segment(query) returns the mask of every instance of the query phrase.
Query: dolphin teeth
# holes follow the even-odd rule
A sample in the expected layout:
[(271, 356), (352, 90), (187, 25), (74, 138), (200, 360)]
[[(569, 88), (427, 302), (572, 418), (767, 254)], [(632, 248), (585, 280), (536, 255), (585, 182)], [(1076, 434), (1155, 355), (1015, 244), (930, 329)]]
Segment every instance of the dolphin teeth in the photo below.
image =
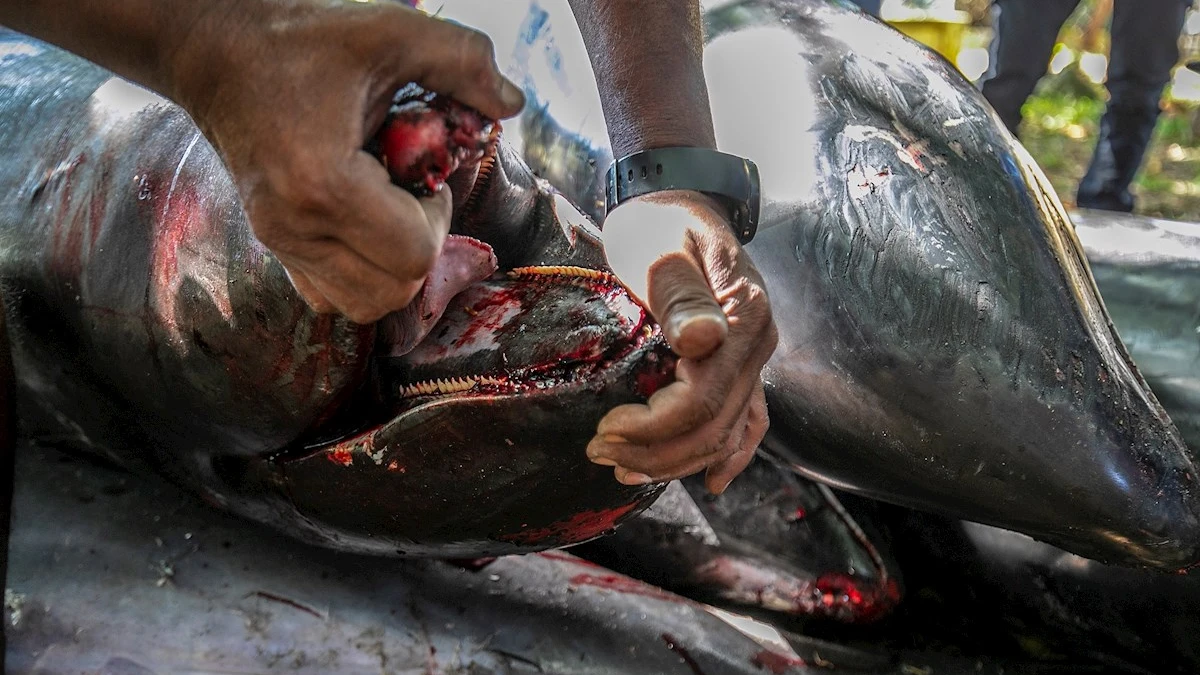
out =
[(510, 278), (546, 277), (551, 276), (581, 278), (613, 284), (617, 283), (615, 276), (608, 272), (575, 266), (527, 266), (515, 268), (507, 273)]
[(499, 386), (505, 383), (503, 379), (484, 376), (480, 377), (458, 377), (446, 379), (427, 380), (410, 384), (403, 387), (400, 394), (401, 398), (409, 398), (425, 396), (447, 395), (469, 391), (482, 385)]

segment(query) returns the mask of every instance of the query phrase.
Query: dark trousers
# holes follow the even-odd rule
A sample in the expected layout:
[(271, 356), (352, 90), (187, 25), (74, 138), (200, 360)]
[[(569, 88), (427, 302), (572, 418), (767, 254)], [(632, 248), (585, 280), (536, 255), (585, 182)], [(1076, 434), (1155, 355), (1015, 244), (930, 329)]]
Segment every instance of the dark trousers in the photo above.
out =
[[(1134, 201), (1128, 188), (1139, 169), (1160, 111), (1160, 97), (1179, 56), (1178, 41), (1190, 0), (1115, 0), (1111, 28), (1111, 49), (1106, 86), (1111, 97), (1101, 122), (1100, 135), (1089, 168), (1078, 189), (1077, 202), (1080, 207), (1132, 212)], [(992, 7), (994, 31), (989, 70), (982, 81), (982, 92), (1014, 135), (1021, 119), (1021, 108), (1046, 70), (1058, 33), (1080, 0), (994, 0)]]

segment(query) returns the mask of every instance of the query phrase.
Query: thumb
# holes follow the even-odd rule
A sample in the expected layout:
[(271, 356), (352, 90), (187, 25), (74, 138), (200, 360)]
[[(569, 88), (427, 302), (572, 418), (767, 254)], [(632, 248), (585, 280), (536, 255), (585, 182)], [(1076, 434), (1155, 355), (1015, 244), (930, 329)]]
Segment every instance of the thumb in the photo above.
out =
[(652, 266), (648, 276), (648, 304), (653, 315), (657, 318), (672, 349), (682, 358), (696, 360), (703, 359), (716, 351), (724, 341), (728, 333), (728, 322), (722, 307), (716, 300), (707, 278), (687, 255), (675, 254), (661, 258)]

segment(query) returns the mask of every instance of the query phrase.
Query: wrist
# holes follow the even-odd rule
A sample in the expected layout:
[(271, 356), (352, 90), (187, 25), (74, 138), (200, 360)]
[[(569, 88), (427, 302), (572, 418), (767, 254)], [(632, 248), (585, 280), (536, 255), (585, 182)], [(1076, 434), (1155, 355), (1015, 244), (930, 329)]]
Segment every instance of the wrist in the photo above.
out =
[(193, 2), (193, 14), (187, 22), (186, 40), (164, 35), (158, 79), (152, 87), (184, 108), (204, 128), (203, 119), (214, 102), (223, 81), (237, 78), (240, 71), (257, 66), (256, 61), (264, 57), (262, 51), (252, 48), (259, 38), (251, 31), (269, 31), (272, 24), (271, 2), (239, 2), (235, 0), (214, 0), (210, 2)]
[(711, 229), (716, 229), (733, 235), (728, 223), (730, 215), (727, 205), (721, 201), (705, 193), (693, 190), (675, 189), (677, 190), (665, 190), (633, 198), (624, 203), (631, 204), (636, 203), (656, 205), (684, 209), (695, 217), (693, 226), (702, 225)]

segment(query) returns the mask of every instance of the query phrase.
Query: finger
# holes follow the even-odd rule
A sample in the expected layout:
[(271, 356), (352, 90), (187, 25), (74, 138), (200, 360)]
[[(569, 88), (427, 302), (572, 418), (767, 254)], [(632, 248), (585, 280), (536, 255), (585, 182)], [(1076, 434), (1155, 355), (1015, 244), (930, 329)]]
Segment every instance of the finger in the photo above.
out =
[(664, 329), (668, 341), (677, 354), (686, 358), (704, 358), (713, 352), (726, 336), (728, 328), (726, 315), (714, 296), (710, 281), (699, 266), (692, 251), (695, 247), (695, 228), (703, 223), (719, 220), (718, 214), (697, 203), (689, 207), (671, 202), (669, 193), (660, 193), (629, 201), (611, 214), (604, 223), (605, 253), (611, 268), (632, 295), (645, 303)]
[(745, 429), (745, 405), (731, 404), (729, 414), (716, 421), (681, 438), (664, 443), (646, 446), (594, 440), (587, 448), (589, 458), (598, 463), (607, 463), (651, 476), (658, 480), (666, 480), (693, 474), (722, 461), (733, 453), (736, 447), (734, 431), (739, 423)]
[(318, 313), (332, 313), (336, 311), (335, 307), (312, 283), (305, 274), (297, 269), (293, 269), (286, 264), (282, 264), (286, 273), (294, 288), (308, 306)]
[[(660, 403), (652, 396), (648, 405), (631, 404), (615, 408), (600, 421), (597, 434), (587, 446), (588, 457), (598, 463), (609, 463), (635, 470), (660, 479), (667, 475), (693, 473), (723, 458), (718, 455), (727, 444), (736, 420), (741, 419), (746, 408), (753, 405), (756, 409), (755, 423), (749, 427), (755, 446), (766, 432), (766, 414), (760, 374), (761, 365), (775, 348), (774, 331), (768, 331), (736, 376), (727, 395), (717, 400), (723, 404), (711, 420), (683, 429), (680, 415), (675, 412), (665, 414), (677, 400), (688, 399), (687, 382), (677, 382), (658, 392), (668, 394), (667, 389), (674, 387), (682, 393), (669, 399), (666, 404), (654, 409), (651, 404)], [(692, 370), (703, 371), (710, 362), (682, 362), (678, 368), (685, 380), (693, 378)]]
[[(524, 105), (524, 95), (518, 87), (501, 74), (496, 64), (494, 47), (490, 38), (481, 32), (440, 19), (421, 14), (416, 21), (391, 22), (377, 37), (404, 61), (403, 74), (427, 89), (450, 96), (492, 118), (510, 117), (520, 112)], [(419, 47), (404, 48), (413, 44)]]
[(660, 258), (649, 270), (648, 301), (652, 314), (660, 319), (666, 339), (673, 349), (681, 358), (698, 360), (709, 357), (725, 341), (729, 328), (727, 318), (723, 309), (714, 296), (708, 280), (702, 271), (689, 256), (678, 254)]
[(452, 216), (454, 200), (454, 195), (449, 185), (445, 185), (436, 193), (418, 200), (419, 205), (424, 211), (426, 220), (434, 237), (438, 243), (439, 250), (448, 236), (452, 225)]
[(653, 478), (645, 474), (629, 470), (622, 467), (615, 467), (614, 471), (614, 475), (618, 482), (626, 485), (637, 486), (646, 485), (656, 481)]
[(320, 223), (321, 230), (310, 234), (338, 238), (358, 255), (402, 282), (415, 282), (425, 278), (433, 266), (449, 231), (452, 195), (446, 187), (422, 201), (392, 184), (385, 169), (366, 152), (356, 152), (343, 179), (338, 179), (337, 198), (340, 211), (349, 215), (337, 223)]
[(599, 423), (597, 433), (599, 437), (612, 436), (624, 441), (646, 445), (679, 437), (715, 419), (728, 405), (730, 398), (741, 404), (748, 399), (752, 388), (759, 380), (760, 369), (773, 346), (768, 340), (756, 336), (747, 340), (729, 341), (712, 358), (702, 361), (683, 360), (676, 367), (676, 381), (654, 393), (645, 404), (629, 404), (615, 407)]
[(722, 494), (731, 482), (749, 465), (768, 427), (768, 419), (764, 393), (760, 384), (752, 396), (734, 454), (728, 458), (709, 467), (705, 481), (707, 489), (713, 494)]
[(292, 256), (290, 262), (307, 276), (312, 285), (340, 312), (352, 321), (362, 324), (374, 322), (386, 314), (401, 309), (409, 304), (419, 291), (424, 281), (402, 282), (367, 261), (337, 240), (328, 239), (301, 243), (298, 247), (301, 254)]
[(587, 454), (593, 461), (602, 460), (661, 479), (665, 476), (677, 477), (694, 473), (729, 455), (734, 447), (730, 442), (739, 423), (743, 426), (753, 389), (758, 385), (756, 372), (750, 372), (741, 377), (722, 408), (712, 421), (683, 433), (670, 435), (658, 442), (648, 443), (629, 442), (612, 435), (599, 435), (588, 444)]

